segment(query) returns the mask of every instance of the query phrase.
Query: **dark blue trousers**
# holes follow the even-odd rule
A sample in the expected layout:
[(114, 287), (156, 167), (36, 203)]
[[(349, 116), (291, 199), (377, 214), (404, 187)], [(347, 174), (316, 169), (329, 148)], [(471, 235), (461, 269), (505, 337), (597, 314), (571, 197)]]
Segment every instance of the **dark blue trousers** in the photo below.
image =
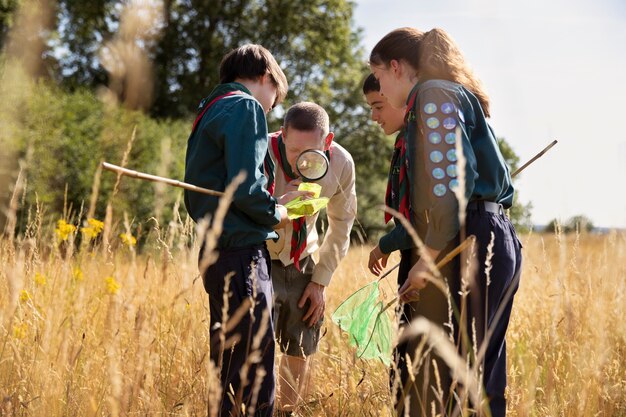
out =
[[(476, 262), (476, 270), (473, 281), (470, 281), (470, 294), (467, 298), (467, 316), (466, 325), (471, 334), (472, 324), (476, 329), (476, 339), (479, 347), (486, 343), (486, 353), (482, 362), (484, 367), (483, 382), (491, 410), (491, 415), (495, 417), (506, 416), (506, 403), (504, 395), (507, 382), (506, 371), (506, 341), (505, 337), (509, 322), (514, 297), (519, 285), (522, 263), (521, 244), (512, 225), (506, 216), (485, 211), (480, 204), (476, 209), (467, 211), (466, 228), (466, 235), (475, 235), (477, 239)], [(488, 246), (492, 239), (493, 232), (493, 246), (490, 261), (491, 269), (487, 278), (485, 262), (488, 256)], [(461, 300), (457, 299), (457, 305), (462, 305)]]
[[(219, 408), (218, 417), (240, 416), (243, 403), (246, 417), (253, 406), (255, 410), (254, 416), (271, 417), (273, 412), (275, 392), (274, 364), (275, 344), (272, 311), (273, 288), (271, 278), (271, 261), (265, 245), (255, 247), (220, 250), (218, 260), (208, 268), (203, 277), (204, 286), (209, 295), (210, 313), (210, 358), (219, 369), (222, 389), (220, 404), (212, 404), (209, 398), (209, 410)], [(228, 296), (227, 315), (223, 317), (225, 292)], [(253, 344), (254, 339), (260, 337), (260, 343), (256, 348)], [(230, 274), (230, 286), (225, 289), (226, 278)], [(245, 366), (248, 370), (242, 376), (240, 372)]]
[[(453, 319), (456, 340), (460, 353), (472, 351), (471, 342), (475, 339), (471, 329), (476, 328), (475, 337), (479, 347), (487, 340), (487, 348), (483, 361), (483, 382), (493, 417), (504, 416), (507, 409), (504, 395), (506, 384), (506, 345), (505, 336), (509, 321), (514, 295), (518, 288), (522, 262), (521, 245), (508, 218), (502, 214), (490, 213), (479, 206), (475, 209), (467, 210), (465, 236), (474, 235), (477, 243), (473, 259), (475, 268), (470, 281), (470, 295), (463, 300), (459, 297), (461, 286), (461, 258), (457, 257), (442, 268), (441, 273), (447, 280), (457, 309), (463, 308), (463, 326), (457, 319)], [(447, 388), (453, 383), (447, 364), (433, 351), (428, 353), (412, 384), (405, 360), (407, 354), (414, 360), (414, 354), (421, 341), (420, 337), (398, 345), (394, 353), (400, 383), (396, 390), (396, 406), (402, 408), (404, 396), (410, 396), (410, 415), (430, 415), (430, 404), (435, 401), (438, 413), (441, 407), (450, 412), (454, 406)], [(421, 316), (443, 327), (448, 320), (448, 301), (440, 291), (430, 284), (420, 292), (420, 301), (402, 306), (401, 315), (401, 325)], [(415, 250), (403, 251), (398, 276), (399, 285), (403, 284), (411, 267), (418, 259)], [(449, 398), (437, 399), (432, 390), (436, 380), (433, 360), (437, 365), (438, 373), (444, 393)], [(486, 272), (487, 248), (491, 240), (491, 232), (494, 236), (488, 286)], [(438, 260), (442, 258), (461, 242), (460, 234), (442, 251)], [(392, 386), (397, 373), (392, 369), (390, 374)], [(463, 338), (463, 332), (470, 338)]]

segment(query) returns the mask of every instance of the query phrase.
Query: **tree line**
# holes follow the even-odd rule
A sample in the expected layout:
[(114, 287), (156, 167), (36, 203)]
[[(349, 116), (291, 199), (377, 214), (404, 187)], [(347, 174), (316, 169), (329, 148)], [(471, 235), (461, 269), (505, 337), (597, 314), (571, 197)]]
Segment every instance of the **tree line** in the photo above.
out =
[[(97, 166), (102, 158), (114, 163), (120, 161), (133, 127), (137, 127), (136, 139), (128, 164), (135, 169), (182, 179), (186, 141), (197, 105), (218, 81), (218, 67), (224, 52), (250, 41), (266, 46), (282, 65), (291, 86), (283, 107), (272, 112), (268, 120), (271, 130), (278, 130), (284, 109), (297, 101), (314, 100), (328, 111), (336, 140), (350, 151), (356, 162), (359, 211), (355, 233), (365, 239), (373, 238), (384, 230), (382, 211), (377, 207), (383, 202), (393, 138), (385, 137), (379, 127), (369, 121), (369, 112), (361, 92), (361, 84), (368, 71), (361, 32), (353, 23), (353, 3), (347, 0), (262, 0), (130, 2), (61, 0), (50, 4), (48, 12), (37, 30), (20, 30), (19, 7), (27, 5), (28, 1), (9, 0), (0, 3), (0, 46), (4, 52), (0, 61), (3, 71), (0, 93), (6, 97), (12, 81), (5, 70), (11, 58), (12, 35), (38, 37), (41, 44), (34, 92), (3, 116), (3, 123), (15, 125), (0, 136), (16, 152), (0, 177), (17, 172), (17, 159), (30, 160), (29, 182), (25, 202), (28, 207), (42, 202), (50, 213), (61, 213), (70, 205), (77, 211), (89, 197)], [(141, 223), (156, 214), (166, 222), (178, 197), (177, 191), (157, 189), (153, 184), (125, 179), (116, 210), (127, 211)], [(531, 205), (516, 204), (510, 213), (519, 227), (529, 225)], [(500, 147), (513, 170), (520, 160), (503, 138)], [(105, 202), (114, 185), (110, 176), (102, 175), (101, 200)], [(98, 205), (96, 213), (102, 215), (103, 203)]]

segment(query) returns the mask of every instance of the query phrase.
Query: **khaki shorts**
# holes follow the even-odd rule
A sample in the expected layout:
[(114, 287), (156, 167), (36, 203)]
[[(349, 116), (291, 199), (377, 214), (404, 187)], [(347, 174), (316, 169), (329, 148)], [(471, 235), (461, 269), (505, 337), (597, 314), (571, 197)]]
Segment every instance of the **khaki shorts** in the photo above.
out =
[(315, 353), (318, 349), (322, 319), (312, 327), (308, 327), (307, 323), (301, 320), (308, 310), (309, 302), (302, 308), (298, 308), (298, 303), (305, 289), (311, 280), (315, 264), (311, 256), (301, 260), (302, 271), (298, 271), (293, 264), (285, 267), (281, 261), (273, 260), (271, 273), (274, 290), (274, 324), (277, 341), (283, 353), (292, 356), (305, 357)]

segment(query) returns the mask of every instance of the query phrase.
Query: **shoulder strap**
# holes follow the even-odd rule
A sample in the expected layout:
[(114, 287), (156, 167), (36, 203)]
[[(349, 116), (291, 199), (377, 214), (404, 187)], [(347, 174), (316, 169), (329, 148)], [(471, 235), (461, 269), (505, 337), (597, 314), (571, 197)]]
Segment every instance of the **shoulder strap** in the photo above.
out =
[(245, 94), (241, 91), (237, 90), (236, 91), (232, 91), (225, 94), (219, 96), (215, 98), (203, 108), (201, 112), (196, 118), (193, 124), (192, 130), (192, 134), (195, 132), (197, 125), (204, 115), (209, 108), (214, 104), (221, 99), (226, 97), (229, 96), (240, 94)]

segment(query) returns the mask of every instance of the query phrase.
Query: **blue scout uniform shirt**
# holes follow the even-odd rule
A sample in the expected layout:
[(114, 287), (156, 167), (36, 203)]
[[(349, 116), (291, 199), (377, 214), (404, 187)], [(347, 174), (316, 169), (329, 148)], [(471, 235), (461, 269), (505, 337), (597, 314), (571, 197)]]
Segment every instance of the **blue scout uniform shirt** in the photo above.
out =
[(512, 205), (514, 190), (508, 168), (497, 144), (494, 132), (488, 124), (478, 99), (462, 85), (447, 80), (428, 80), (415, 86), (408, 98), (416, 96), (407, 121), (407, 154), (411, 167), (409, 171), (412, 207), (417, 225), (426, 223), (424, 217), (428, 215), (428, 223), (420, 235), (427, 246), (437, 250), (443, 249), (459, 232), (458, 202), (453, 191), (458, 187), (456, 144), (456, 129), (460, 128), (460, 138), (465, 160), (465, 201), (483, 200), (500, 203), (507, 209)]
[[(203, 116), (189, 138), (186, 156), (185, 182), (221, 192), (242, 169), (247, 175), (245, 180), (237, 189), (223, 223), (223, 231), (218, 240), (218, 248), (236, 248), (262, 244), (265, 240), (278, 237), (272, 226), (278, 224), (280, 219), (276, 201), (266, 190), (266, 178), (263, 172), (263, 163), (268, 147), (268, 133), (265, 113), (261, 105), (242, 84), (236, 83), (219, 84), (202, 103), (209, 103), (215, 98), (230, 92), (239, 90), (243, 93), (224, 97), (213, 103)], [(217, 208), (219, 197), (184, 190), (185, 205), (192, 218), (197, 221), (209, 214), (213, 215)]]
[[(415, 247), (412, 239), (400, 221), (394, 217), (394, 228), (379, 239), (379, 248), (384, 254), (389, 254), (397, 250), (402, 250)], [(393, 154), (390, 170), (390, 176), (392, 193), (391, 194), (391, 207), (398, 212), (400, 208), (399, 189), (399, 180), (401, 165), (404, 161), (399, 157), (400, 149), (394, 146), (394, 156)], [(401, 140), (404, 133), (404, 128), (396, 137), (396, 141)]]

